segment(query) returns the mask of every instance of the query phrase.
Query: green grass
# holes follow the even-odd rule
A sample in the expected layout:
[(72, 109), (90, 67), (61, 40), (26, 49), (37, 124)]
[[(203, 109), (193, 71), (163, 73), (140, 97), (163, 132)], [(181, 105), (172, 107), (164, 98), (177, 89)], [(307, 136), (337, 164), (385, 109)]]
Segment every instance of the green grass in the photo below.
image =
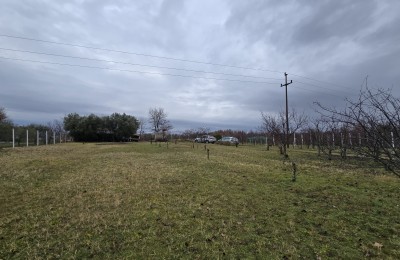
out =
[[(291, 165), (283, 162), (276, 149), (267, 150), (260, 146), (229, 146), (209, 145), (210, 161), (202, 144), (192, 148), (190, 143), (166, 144), (133, 143), (124, 145), (68, 144), (0, 150), (0, 259), (19, 258), (80, 258), (116, 259), (159, 258), (213, 259), (217, 258), (304, 259), (329, 258), (358, 259), (363, 258), (400, 259), (400, 179), (387, 174), (372, 164), (352, 159), (344, 161), (337, 159), (331, 161), (317, 157), (315, 151), (289, 149), (290, 157), (299, 165), (297, 182), (291, 182)], [(374, 243), (383, 244), (379, 249)]]

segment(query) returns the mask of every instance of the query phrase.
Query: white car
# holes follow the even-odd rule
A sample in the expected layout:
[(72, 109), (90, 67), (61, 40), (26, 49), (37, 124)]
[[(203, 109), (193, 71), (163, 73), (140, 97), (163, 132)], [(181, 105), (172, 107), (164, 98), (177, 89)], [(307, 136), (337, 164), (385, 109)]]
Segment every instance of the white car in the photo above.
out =
[(226, 136), (224, 137), (222, 137), (219, 141), (218, 139), (218, 143), (227, 143), (237, 145), (239, 144), (239, 142), (238, 138), (234, 137)]
[(194, 142), (201, 143), (214, 143), (216, 142), (216, 138), (214, 136), (208, 135), (203, 135), (203, 136), (195, 138)]

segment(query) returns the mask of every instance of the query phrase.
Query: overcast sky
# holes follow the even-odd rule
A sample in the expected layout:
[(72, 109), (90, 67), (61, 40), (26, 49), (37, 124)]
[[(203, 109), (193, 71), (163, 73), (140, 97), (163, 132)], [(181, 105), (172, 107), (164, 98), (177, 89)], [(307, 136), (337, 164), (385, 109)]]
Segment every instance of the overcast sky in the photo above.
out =
[(300, 1), (260, 0), (232, 1), (214, 0), (160, 0), (156, 1), (142, 0), (77, 0), (73, 1), (35, 0), (26, 1), (2, 0), (0, 11), (0, 106), (5, 108), (10, 119), (19, 124), (42, 123), (62, 118), (69, 113), (108, 115), (114, 112), (125, 113), (141, 118), (147, 118), (149, 108), (158, 107), (164, 108), (176, 131), (200, 127), (215, 129), (255, 129), (261, 124), (260, 112), (276, 113), (284, 109), (284, 88), (279, 87), (284, 81), (284, 71), (293, 82), (289, 87), (289, 107), (312, 114), (314, 101), (341, 107), (346, 98), (355, 97), (368, 74), (368, 87), (392, 88), (395, 95), (400, 96), (400, 1), (378, 0), (306, 0)]

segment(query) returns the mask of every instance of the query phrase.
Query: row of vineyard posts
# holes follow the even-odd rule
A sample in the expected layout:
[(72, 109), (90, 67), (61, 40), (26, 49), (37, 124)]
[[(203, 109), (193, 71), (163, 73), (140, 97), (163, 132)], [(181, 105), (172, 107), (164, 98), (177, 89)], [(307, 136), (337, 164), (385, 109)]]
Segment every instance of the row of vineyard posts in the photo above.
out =
[[(289, 139), (289, 146), (293, 148), (304, 149), (316, 149), (319, 157), (322, 154), (327, 154), (329, 159), (331, 159), (332, 152), (336, 150), (340, 151), (340, 156), (345, 159), (348, 150), (357, 150), (367, 146), (374, 145), (380, 141), (375, 138), (368, 135), (368, 134), (361, 131), (324, 131), (317, 129), (312, 130), (306, 131), (299, 133), (293, 133)], [(283, 144), (283, 134), (278, 135), (268, 134), (265, 137), (261, 136), (247, 138), (248, 144), (258, 145), (260, 144), (268, 146), (266, 147), (275, 146), (281, 147)], [(400, 140), (395, 136), (393, 132), (387, 132), (387, 140), (390, 140), (390, 144), (391, 148), (400, 148)]]

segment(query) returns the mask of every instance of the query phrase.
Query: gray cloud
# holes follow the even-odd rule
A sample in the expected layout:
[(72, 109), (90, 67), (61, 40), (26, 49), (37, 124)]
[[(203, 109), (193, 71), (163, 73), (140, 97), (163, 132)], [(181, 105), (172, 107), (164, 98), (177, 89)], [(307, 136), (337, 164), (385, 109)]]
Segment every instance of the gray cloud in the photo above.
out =
[[(267, 70), (251, 70), (187, 62), (24, 40), (0, 36), (0, 47), (149, 65), (231, 74), (242, 74), (259, 78), (240, 77), (84, 60), (0, 50), (0, 56), (4, 57), (89, 66), (114, 68), (110, 70), (65, 66), (0, 59), (0, 73), (1, 81), (0, 105), (5, 107), (14, 122), (45, 122), (57, 119), (69, 112), (105, 114), (123, 112), (146, 118), (149, 107), (163, 107), (178, 130), (200, 126), (206, 127), (255, 129), (260, 123), (260, 110), (277, 114), (284, 106), (284, 89), (279, 86), (284, 81), (283, 72), (287, 71), (294, 82), (289, 88), (290, 106), (312, 113), (312, 103), (317, 100), (332, 105), (341, 106), (345, 98), (350, 98), (356, 95), (367, 74), (371, 86), (392, 87), (395, 94), (400, 95), (398, 69), (400, 55), (399, 2), (374, 0), (362, 1), (280, 1), (276, 0), (224, 1), (104, 1), (79, 0), (66, 2), (52, 1), (34, 1), (24, 2), (7, 0), (3, 2), (0, 12), (0, 34), (17, 36), (182, 59), (226, 64), (242, 67), (262, 68)], [(137, 73), (117, 70), (142, 71), (211, 78), (225, 78), (246, 81), (262, 81), (266, 83), (239, 82)]]

